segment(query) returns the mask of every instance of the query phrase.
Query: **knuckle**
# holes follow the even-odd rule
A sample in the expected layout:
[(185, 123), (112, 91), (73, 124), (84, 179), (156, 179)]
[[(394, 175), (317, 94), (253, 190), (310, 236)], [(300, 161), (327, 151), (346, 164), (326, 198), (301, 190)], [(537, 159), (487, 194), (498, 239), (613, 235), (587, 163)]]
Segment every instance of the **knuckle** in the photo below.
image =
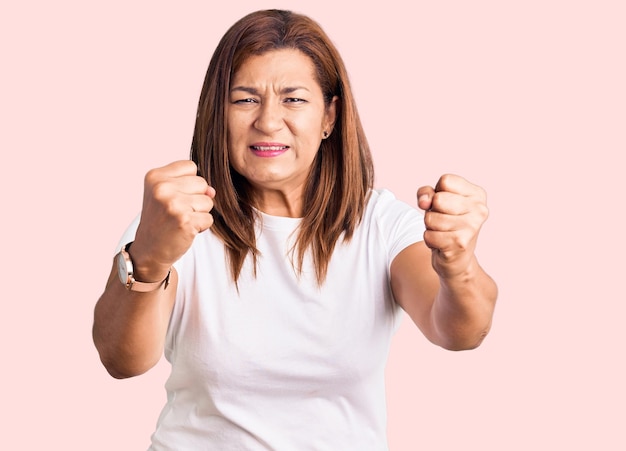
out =
[(486, 204), (481, 202), (479, 202), (474, 205), (473, 206), (472, 213), (472, 217), (476, 219), (476, 221), (480, 224), (481, 224), (486, 221), (489, 215), (489, 210)]
[(174, 200), (172, 201), (167, 201), (164, 205), (165, 210), (167, 215), (175, 219), (176, 224), (180, 227), (185, 225), (189, 220), (189, 213), (184, 210), (179, 203)]
[(154, 198), (163, 200), (169, 198), (171, 191), (168, 184), (164, 182), (160, 181), (156, 181), (151, 184), (152, 188), (151, 190)]
[(206, 227), (207, 229), (211, 227), (214, 223), (214, 219), (212, 215), (210, 214), (208, 214), (207, 227)]
[(174, 216), (176, 223), (176, 228), (184, 234), (188, 234), (195, 235), (195, 227), (190, 213), (182, 212), (177, 212)]
[(486, 204), (481, 204), (479, 208), (479, 211), (484, 222), (489, 216), (489, 209)]
[(461, 234), (457, 234), (455, 237), (454, 242), (455, 247), (457, 251), (461, 252), (465, 252), (468, 248), (468, 243), (467, 238), (465, 235)]
[(479, 196), (483, 201), (486, 201), (487, 197), (487, 193), (485, 189), (479, 186), (477, 187)]
[(427, 229), (431, 229), (434, 227), (435, 223), (435, 218), (433, 213), (429, 211), (425, 213), (424, 218), (424, 223)]
[(445, 190), (451, 186), (455, 177), (453, 174), (447, 173), (445, 174), (444, 174), (440, 177), (438, 185), (439, 185), (439, 188)]
[(424, 241), (427, 247), (432, 249), (434, 246), (433, 239), (434, 241), (434, 234), (431, 230), (426, 230), (423, 235)]
[(146, 185), (153, 185), (157, 183), (160, 179), (161, 178), (160, 174), (160, 170), (157, 168), (153, 168), (155, 169), (150, 169), (146, 174), (144, 178), (144, 181)]
[(442, 192), (438, 192), (433, 195), (432, 199), (431, 208), (435, 209), (436, 210), (440, 210), (442, 206)]
[(445, 194), (442, 192), (438, 192), (433, 195), (433, 198), (431, 207), (435, 210), (440, 211), (444, 208), (445, 204)]

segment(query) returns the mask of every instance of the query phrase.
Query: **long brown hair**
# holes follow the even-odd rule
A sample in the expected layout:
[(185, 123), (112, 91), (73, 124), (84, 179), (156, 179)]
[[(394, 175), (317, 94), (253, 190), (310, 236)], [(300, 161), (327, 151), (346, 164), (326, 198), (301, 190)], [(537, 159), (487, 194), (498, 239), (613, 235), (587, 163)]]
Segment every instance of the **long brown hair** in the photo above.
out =
[(362, 217), (374, 177), (371, 155), (357, 111), (344, 64), (336, 48), (318, 24), (306, 16), (283, 10), (268, 10), (251, 13), (239, 20), (225, 34), (218, 45), (210, 62), (200, 97), (190, 157), (198, 166), (199, 174), (218, 190), (213, 211), (214, 223), (212, 230), (224, 241), (233, 279), (236, 283), (245, 260), (250, 253), (255, 271), (259, 252), (256, 247), (255, 220), (252, 189), (246, 179), (233, 170), (229, 163), (227, 140), (226, 105), (228, 100), (231, 78), (247, 57), (279, 49), (297, 49), (312, 59), (327, 107), (337, 95), (337, 117), (331, 136), (323, 141), (311, 168), (305, 188), (303, 204), (303, 217), (294, 247), (294, 266), (300, 273), (307, 250), (311, 252), (318, 282), (322, 284), (326, 276), (329, 262), (338, 239), (350, 240)]

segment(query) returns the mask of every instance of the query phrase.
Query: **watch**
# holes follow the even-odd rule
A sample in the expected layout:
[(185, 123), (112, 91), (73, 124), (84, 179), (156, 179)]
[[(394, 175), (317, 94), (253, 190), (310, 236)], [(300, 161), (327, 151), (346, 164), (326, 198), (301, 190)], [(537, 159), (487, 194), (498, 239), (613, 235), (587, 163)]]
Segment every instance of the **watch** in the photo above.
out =
[(132, 243), (131, 242), (122, 247), (122, 248), (116, 257), (119, 278), (121, 282), (129, 291), (142, 292), (149, 292), (154, 291), (163, 285), (166, 289), (169, 284), (171, 269), (169, 270), (167, 275), (164, 280), (157, 282), (142, 282), (135, 279), (134, 276), (133, 264), (128, 251)]

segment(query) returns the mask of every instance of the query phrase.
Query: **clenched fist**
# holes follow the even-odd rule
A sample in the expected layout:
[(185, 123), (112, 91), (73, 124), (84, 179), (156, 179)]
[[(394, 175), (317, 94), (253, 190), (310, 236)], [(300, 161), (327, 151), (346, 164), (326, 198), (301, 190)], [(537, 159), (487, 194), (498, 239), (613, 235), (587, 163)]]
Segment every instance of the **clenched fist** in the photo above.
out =
[(171, 267), (189, 248), (197, 235), (206, 230), (213, 224), (212, 210), (215, 191), (202, 177), (197, 176), (197, 166), (193, 161), (185, 160), (171, 163), (163, 167), (149, 171), (145, 177), (143, 207), (135, 239), (130, 250), (138, 280), (147, 281), (163, 280)]
[(486, 220), (488, 216), (488, 211), (486, 203), (486, 193), (482, 188), (471, 183), (459, 176), (447, 174), (441, 177), (435, 187), (423, 186), (417, 192), (418, 206), (425, 211), (424, 221), (427, 230), (424, 234), (424, 242), (432, 251), (432, 263), (433, 267), (440, 277), (449, 278), (459, 275), (468, 270), (475, 260), (474, 251), (481, 226)]

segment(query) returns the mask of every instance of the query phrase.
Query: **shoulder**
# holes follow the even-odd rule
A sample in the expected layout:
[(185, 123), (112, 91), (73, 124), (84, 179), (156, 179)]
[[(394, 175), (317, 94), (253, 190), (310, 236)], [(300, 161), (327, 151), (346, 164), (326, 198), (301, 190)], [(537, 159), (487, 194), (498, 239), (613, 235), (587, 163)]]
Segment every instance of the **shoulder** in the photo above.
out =
[(394, 201), (398, 201), (396, 197), (390, 190), (382, 188), (377, 189), (372, 189), (369, 194), (368, 205), (375, 205), (393, 202)]
[(393, 222), (403, 217), (410, 217), (419, 221), (424, 217), (418, 209), (397, 198), (392, 192), (386, 189), (373, 189), (370, 193), (365, 215), (369, 220), (388, 222)]
[(363, 222), (363, 228), (377, 235), (380, 243), (388, 250), (389, 263), (402, 250), (411, 244), (422, 241), (425, 228), (421, 211), (396, 197), (391, 191), (384, 189), (371, 190), (371, 192)]

